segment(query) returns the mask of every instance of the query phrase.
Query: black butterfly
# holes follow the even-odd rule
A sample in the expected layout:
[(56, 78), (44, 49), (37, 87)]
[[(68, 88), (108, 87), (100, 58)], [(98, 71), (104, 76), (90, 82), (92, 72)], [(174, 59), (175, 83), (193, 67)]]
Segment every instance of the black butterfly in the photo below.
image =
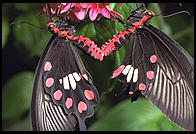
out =
[(93, 80), (90, 74), (86, 69), (82, 62), (79, 55), (73, 48), (72, 41), (68, 40), (64, 37), (59, 37), (58, 34), (51, 30), (55, 27), (55, 28), (62, 32), (66, 32), (73, 33), (74, 30), (68, 25), (64, 22), (56, 24), (52, 22), (48, 24), (48, 27), (51, 32), (53, 32), (53, 36), (46, 47), (43, 54), (40, 59), (36, 70), (33, 88), (32, 94), (31, 107), (31, 118), (32, 126), (33, 130), (41, 131), (46, 130), (54, 131), (61, 130), (74, 130), (78, 121), (80, 130), (86, 130), (86, 127), (84, 121), (86, 118), (92, 116), (94, 111), (93, 108), (94, 105), (98, 104), (99, 98), (96, 88), (93, 84)]
[[(194, 130), (194, 65), (194, 61), (192, 57), (175, 41), (159, 30), (149, 24), (150, 19), (154, 16), (153, 12), (148, 10), (143, 6), (142, 6), (132, 12), (125, 25), (128, 29), (125, 31), (121, 31), (121, 34), (118, 36), (125, 38), (125, 33), (129, 32), (129, 45), (125, 56), (120, 67), (113, 72), (112, 78), (118, 77), (120, 81), (124, 82), (129, 93), (132, 97), (132, 101), (136, 100), (141, 93), (152, 102), (156, 106), (173, 122), (185, 129), (190, 130)], [(116, 46), (121, 46), (122, 44), (116, 42)]]

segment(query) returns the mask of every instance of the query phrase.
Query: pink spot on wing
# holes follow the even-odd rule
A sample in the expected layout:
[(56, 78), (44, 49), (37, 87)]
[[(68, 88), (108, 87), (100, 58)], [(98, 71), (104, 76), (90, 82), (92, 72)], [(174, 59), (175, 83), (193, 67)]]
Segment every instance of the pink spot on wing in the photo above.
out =
[(156, 55), (152, 55), (150, 58), (151, 63), (155, 63), (157, 60), (157, 59)]
[(83, 78), (81, 74), (82, 73), (78, 73), (80, 78)]
[(140, 83), (139, 86), (139, 90), (145, 90), (146, 89), (146, 85), (142, 83)]
[(123, 71), (125, 67), (125, 65), (121, 65), (120, 67), (113, 72), (112, 79), (116, 77), (121, 74), (122, 70)]
[(60, 100), (62, 96), (62, 94), (61, 90), (58, 90), (54, 92), (54, 96), (55, 100)]
[(153, 79), (154, 77), (154, 72), (152, 71), (147, 71), (147, 73), (146, 74), (148, 79)]
[(85, 97), (89, 100), (93, 100), (94, 98), (94, 93), (90, 90), (86, 89), (84, 92)]
[(130, 96), (131, 95), (135, 93), (132, 91), (129, 92)]
[(52, 86), (54, 82), (54, 79), (53, 78), (49, 78), (47, 79), (45, 85), (46, 83), (46, 87), (48, 87), (48, 88)]
[(52, 67), (51, 62), (47, 61), (44, 66), (44, 71), (49, 71)]
[(78, 104), (78, 109), (79, 113), (83, 113), (82, 112), (87, 110), (87, 106), (86, 103), (85, 103), (82, 101), (81, 100)]
[(73, 99), (71, 98), (67, 98), (65, 104), (68, 109), (71, 107), (72, 107), (73, 103)]
[(83, 78), (85, 78), (88, 82), (88, 78), (87, 74), (82, 74)]

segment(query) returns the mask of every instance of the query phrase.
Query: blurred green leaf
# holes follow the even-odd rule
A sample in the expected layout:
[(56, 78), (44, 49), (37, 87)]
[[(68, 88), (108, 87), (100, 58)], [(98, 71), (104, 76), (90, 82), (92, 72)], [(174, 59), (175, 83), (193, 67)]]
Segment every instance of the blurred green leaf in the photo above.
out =
[[(128, 130), (137, 131), (162, 130), (166, 131), (167, 130), (176, 130), (174, 131), (181, 130), (181, 129), (177, 127), (172, 123), (162, 114), (160, 110), (153, 105), (147, 100), (143, 98), (140, 97), (136, 102), (130, 104), (130, 100), (126, 100), (121, 102), (112, 109), (105, 114), (95, 123), (88, 129), (91, 130)], [(164, 122), (161, 121), (164, 119)], [(167, 127), (165, 125), (166, 123)]]
[(98, 43), (100, 48), (106, 41), (108, 41), (115, 33), (115, 26), (114, 22), (111, 21), (102, 17), (99, 21), (91, 22), (86, 22), (80, 25), (80, 26), (77, 30), (77, 35), (82, 35), (89, 38), (95, 42), (97, 45)]
[(6, 20), (3, 16), (2, 21), (2, 49), (3, 49), (5, 45), (10, 31), (9, 26), (7, 19)]
[(31, 72), (21, 72), (17, 74), (10, 79), (8, 81), (4, 87), (3, 86), (2, 99), (2, 118), (4, 119), (8, 119), (15, 118), (21, 115), (21, 114), (29, 109), (30, 104), (31, 90), (33, 82), (33, 78), (34, 74)]
[[(36, 13), (35, 12), (38, 8), (40, 12), (42, 9), (41, 7), (44, 6), (45, 3), (32, 3), (34, 4), (30, 3), (21, 3), (23, 4), (19, 3), (15, 3), (14, 6), (17, 10), (22, 11), (26, 13), (32, 12)], [(38, 11), (37, 14), (35, 16), (39, 13)]]
[(17, 42), (15, 44), (17, 47), (18, 48), (22, 49), (25, 54), (23, 55), (27, 55), (32, 57), (35, 56), (39, 56), (43, 51), (50, 38), (50, 34), (51, 35), (46, 28), (45, 24), (47, 24), (47, 20), (45, 20), (42, 17), (38, 18), (35, 13), (31, 13), (33, 14), (28, 14), (27, 16), (23, 15), (24, 16), (19, 16), (16, 20), (16, 22), (27, 22), (36, 26), (43, 28), (44, 29), (40, 29), (25, 23), (21, 24), (15, 24), (13, 28), (14, 33)]
[(4, 130), (5, 131), (30, 131), (31, 130), (30, 121), (30, 116), (27, 116), (27, 117), (23, 119), (18, 121), (9, 127)]

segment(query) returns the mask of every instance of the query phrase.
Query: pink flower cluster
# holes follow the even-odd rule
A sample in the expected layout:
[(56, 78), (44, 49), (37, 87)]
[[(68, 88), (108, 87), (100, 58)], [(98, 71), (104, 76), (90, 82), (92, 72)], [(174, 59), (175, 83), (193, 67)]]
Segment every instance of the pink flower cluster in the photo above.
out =
[[(75, 16), (78, 20), (82, 20), (84, 19), (86, 14), (88, 13), (89, 15), (90, 20), (93, 21), (96, 19), (99, 14), (100, 14), (109, 19), (113, 19), (115, 17), (119, 17), (123, 18), (124, 17), (120, 14), (114, 11), (109, 8), (110, 3), (49, 3), (45, 5), (40, 13), (40, 14), (45, 13), (46, 15), (50, 15), (52, 17), (57, 16), (62, 17), (65, 15), (70, 14), (74, 14)], [(73, 15), (72, 16), (73, 18)]]

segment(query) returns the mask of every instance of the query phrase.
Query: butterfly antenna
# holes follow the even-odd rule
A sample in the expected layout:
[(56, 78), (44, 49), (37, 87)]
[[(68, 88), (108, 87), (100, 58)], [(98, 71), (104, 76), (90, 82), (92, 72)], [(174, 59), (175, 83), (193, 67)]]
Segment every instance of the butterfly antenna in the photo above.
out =
[(169, 15), (163, 16), (164, 18), (173, 16), (178, 14), (185, 13), (189, 15), (190, 17), (190, 13), (188, 11), (182, 10), (184, 11), (180, 11)]
[[(178, 14), (185, 13), (189, 15), (190, 17), (190, 13), (188, 11), (182, 10), (184, 11), (181, 11), (171, 14), (163, 16), (165, 18), (177, 15)], [(164, 13), (159, 13), (161, 14), (154, 15), (157, 16), (162, 15)]]
[(20, 26), (24, 24), (30, 25), (31, 26), (37, 29), (45, 29), (45, 28), (37, 26), (28, 22), (23, 21), (21, 22), (14, 22), (10, 23), (10, 25), (19, 24)]

